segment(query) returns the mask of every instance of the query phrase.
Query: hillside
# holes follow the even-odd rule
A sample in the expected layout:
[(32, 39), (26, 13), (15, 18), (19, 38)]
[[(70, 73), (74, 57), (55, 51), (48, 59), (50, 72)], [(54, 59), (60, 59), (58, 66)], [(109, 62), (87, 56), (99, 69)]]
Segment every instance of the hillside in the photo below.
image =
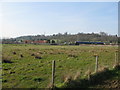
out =
[(114, 44), (118, 43), (118, 39), (117, 35), (109, 35), (104, 32), (96, 33), (82, 33), (72, 34), (68, 34), (67, 32), (63, 34), (60, 33), (51, 35), (33, 35), (35, 36), (31, 35), (27, 36), (22, 36), (15, 38), (7, 39), (3, 39), (3, 41), (19, 41), (30, 40), (34, 41), (41, 40), (55, 40), (56, 43), (60, 43), (69, 42), (74, 43), (76, 41), (97, 41), (109, 43), (114, 43)]

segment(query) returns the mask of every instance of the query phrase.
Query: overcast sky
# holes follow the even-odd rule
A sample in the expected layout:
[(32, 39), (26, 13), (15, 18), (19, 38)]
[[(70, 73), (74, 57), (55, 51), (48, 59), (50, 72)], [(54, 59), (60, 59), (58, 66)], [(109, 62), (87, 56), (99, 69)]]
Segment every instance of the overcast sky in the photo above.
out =
[(40, 35), (45, 33), (47, 35), (67, 32), (72, 34), (80, 32), (86, 33), (90, 33), (93, 32), (98, 33), (102, 31), (106, 32), (109, 34), (114, 34), (112, 35), (118, 34), (118, 3), (116, 2), (8, 2), (6, 3), (2, 3), (0, 6), (2, 6), (0, 10), (0, 19), (2, 19), (2, 21), (0, 21), (0, 27), (2, 31), (2, 36), (5, 37), (15, 37), (27, 35), (36, 35), (40, 34)]

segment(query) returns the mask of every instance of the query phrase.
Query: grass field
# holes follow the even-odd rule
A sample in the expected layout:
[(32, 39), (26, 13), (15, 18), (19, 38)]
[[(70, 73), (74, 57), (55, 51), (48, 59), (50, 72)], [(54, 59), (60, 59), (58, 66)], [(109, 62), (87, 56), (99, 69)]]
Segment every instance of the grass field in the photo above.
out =
[(13, 44), (14, 45), (10, 44), (6, 45), (4, 44), (2, 48), (2, 56), (4, 60), (7, 60), (11, 62), (6, 62), (2, 63), (2, 69), (3, 67), (2, 76), (3, 80), (2, 81), (2, 87), (5, 88), (44, 88), (48, 87), (51, 81), (51, 72), (52, 60), (54, 60), (56, 61), (56, 65), (55, 82), (56, 86), (58, 86), (62, 84), (67, 76), (71, 76), (74, 78), (75, 74), (76, 75), (79, 71), (80, 73), (81, 78), (84, 78), (84, 74), (89, 70), (92, 72), (94, 72), (95, 64), (95, 57), (92, 55), (97, 54), (99, 55), (98, 61), (99, 59), (99, 68), (103, 67), (107, 67), (112, 68), (114, 63), (115, 63), (115, 51), (119, 48), (116, 46), (91, 46), (63, 46), (37, 45)]

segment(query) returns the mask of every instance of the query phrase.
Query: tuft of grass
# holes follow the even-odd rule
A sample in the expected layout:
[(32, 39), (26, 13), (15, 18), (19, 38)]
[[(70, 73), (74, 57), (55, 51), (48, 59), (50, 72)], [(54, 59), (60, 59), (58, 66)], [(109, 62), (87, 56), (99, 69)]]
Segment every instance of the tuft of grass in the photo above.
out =
[(116, 64), (112, 67), (115, 69), (120, 70), (120, 65), (118, 64)]
[(2, 56), (2, 63), (14, 63), (11, 61), (11, 57), (7, 56)]
[(76, 80), (80, 78), (80, 72), (77, 72), (74, 77), (73, 80)]
[(89, 81), (91, 77), (91, 73), (93, 73), (89, 70), (85, 72), (85, 77), (86, 75)]
[(5, 79), (2, 79), (3, 84), (4, 83), (9, 82)]
[(32, 79), (36, 82), (41, 82), (43, 79), (40, 77), (35, 77)]
[(31, 56), (35, 56), (34, 52), (33, 54), (32, 52)]
[(16, 52), (15, 51), (11, 53), (15, 54), (13, 55), (16, 55)]
[(68, 82), (72, 81), (72, 76), (71, 75), (67, 75), (64, 79), (64, 83), (70, 83)]
[(77, 58), (78, 56), (73, 54), (69, 54), (68, 57), (70, 57)]
[(106, 66), (104, 66), (98, 69), (98, 73), (101, 72), (105, 72), (109, 70), (110, 69)]
[(24, 57), (21, 53), (20, 56), (22, 59)]
[(42, 59), (42, 57), (40, 56), (35, 56), (35, 59)]

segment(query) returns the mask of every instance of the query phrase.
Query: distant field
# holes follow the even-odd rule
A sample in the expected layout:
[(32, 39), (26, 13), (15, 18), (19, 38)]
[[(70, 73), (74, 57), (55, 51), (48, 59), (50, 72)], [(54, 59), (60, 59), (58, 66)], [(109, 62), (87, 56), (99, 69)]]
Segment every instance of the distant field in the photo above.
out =
[(11, 61), (9, 62), (4, 62), (2, 65), (3, 70), (2, 74), (3, 82), (2, 84), (3, 88), (12, 88), (10, 87), (17, 88), (45, 88), (50, 84), (51, 80), (51, 72), (52, 60), (55, 60), (56, 62), (55, 84), (58, 85), (59, 85), (64, 82), (65, 79), (68, 75), (75, 76), (76, 73), (79, 72), (81, 73), (81, 78), (84, 76), (85, 72), (89, 70), (92, 72), (94, 72), (95, 62), (95, 57), (92, 55), (97, 54), (99, 55), (99, 68), (108, 66), (106, 67), (112, 68), (115, 61), (115, 51), (119, 48), (116, 46), (103, 46), (105, 45), (97, 46), (59, 46), (41, 45), (37, 45), (13, 44), (14, 45), (10, 44), (6, 45), (4, 44), (2, 48), (3, 49), (2, 51), (3, 59), (6, 60)]

